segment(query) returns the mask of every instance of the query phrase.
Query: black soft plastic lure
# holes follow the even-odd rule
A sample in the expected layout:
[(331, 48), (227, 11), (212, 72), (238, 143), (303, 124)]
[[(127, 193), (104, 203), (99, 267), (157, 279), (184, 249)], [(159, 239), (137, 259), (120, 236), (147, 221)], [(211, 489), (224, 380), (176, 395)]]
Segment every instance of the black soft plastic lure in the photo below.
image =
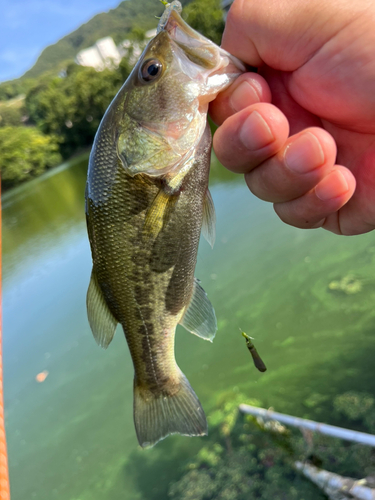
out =
[(242, 336), (245, 338), (247, 347), (250, 352), (252, 356), (255, 367), (261, 372), (265, 372), (267, 369), (263, 361), (257, 351), (252, 341), (251, 337), (249, 337), (246, 333), (241, 330)]

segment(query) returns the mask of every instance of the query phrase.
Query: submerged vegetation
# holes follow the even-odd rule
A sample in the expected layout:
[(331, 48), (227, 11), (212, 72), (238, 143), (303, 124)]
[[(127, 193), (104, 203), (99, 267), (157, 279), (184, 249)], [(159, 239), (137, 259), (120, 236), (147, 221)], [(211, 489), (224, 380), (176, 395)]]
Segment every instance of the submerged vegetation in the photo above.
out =
[[(326, 495), (296, 468), (296, 462), (308, 463), (339, 475), (359, 479), (375, 477), (375, 450), (371, 447), (357, 444), (306, 431), (286, 427), (274, 421), (266, 421), (239, 412), (239, 405), (244, 403), (256, 406), (264, 406), (261, 400), (250, 400), (242, 393), (230, 391), (216, 395), (217, 405), (208, 417), (209, 433), (200, 443), (196, 442), (196, 451), (185, 454), (186, 459), (180, 459), (184, 453), (183, 448), (179, 448), (180, 456), (176, 456), (171, 441), (165, 441), (148, 455), (139, 451), (133, 452), (129, 465), (129, 474), (134, 477), (139, 489), (139, 499), (152, 498), (156, 500), (262, 500), (327, 500)], [(315, 398), (309, 412), (312, 417), (318, 410), (331, 415), (337, 424), (348, 429), (355, 429), (370, 433), (375, 433), (375, 399), (367, 393), (349, 391), (338, 395), (332, 400)], [(144, 476), (160, 477), (160, 481), (145, 485)]]
[[(246, 401), (245, 395), (238, 395), (233, 399), (223, 402), (210, 418), (210, 436), (207, 444), (202, 447), (193, 461), (189, 461), (182, 470), (181, 478), (170, 486), (168, 496), (173, 500), (246, 500), (250, 498), (264, 500), (319, 500), (327, 497), (298, 472), (294, 465), (297, 460), (310, 462), (319, 467), (341, 475), (361, 478), (375, 474), (375, 449), (305, 432), (301, 434), (297, 429), (289, 430), (275, 422), (264, 422), (239, 413), (238, 406)], [(348, 392), (334, 398), (332, 411), (339, 413), (349, 428), (359, 424), (369, 432), (375, 432), (375, 400), (368, 394)], [(260, 405), (260, 401), (252, 401), (251, 404)]]

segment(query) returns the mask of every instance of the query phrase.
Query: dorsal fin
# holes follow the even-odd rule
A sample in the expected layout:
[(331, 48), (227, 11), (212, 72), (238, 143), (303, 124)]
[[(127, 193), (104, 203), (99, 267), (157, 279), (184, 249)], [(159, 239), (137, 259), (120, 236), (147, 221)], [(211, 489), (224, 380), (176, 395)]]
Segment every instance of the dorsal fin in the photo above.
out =
[(195, 277), (194, 280), (194, 285), (191, 299), (179, 323), (187, 330), (205, 340), (212, 341), (215, 336), (217, 328), (217, 323), (214, 309), (208, 298), (206, 293)]
[(213, 249), (216, 233), (215, 229), (216, 221), (216, 217), (215, 210), (212, 198), (209, 190), (207, 189), (205, 196), (203, 208), (203, 214), (202, 233), (204, 237), (208, 242)]

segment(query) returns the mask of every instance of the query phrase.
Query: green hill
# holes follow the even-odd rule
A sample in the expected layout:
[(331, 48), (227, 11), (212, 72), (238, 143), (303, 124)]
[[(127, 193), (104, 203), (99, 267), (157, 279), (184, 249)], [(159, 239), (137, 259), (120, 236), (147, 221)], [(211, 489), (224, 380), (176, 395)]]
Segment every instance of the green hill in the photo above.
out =
[[(160, 16), (165, 8), (159, 0), (125, 0), (120, 3), (117, 8), (113, 9), (106, 13), (102, 13), (95, 16), (89, 21), (54, 44), (45, 48), (32, 68), (27, 71), (22, 77), (11, 81), (0, 83), (0, 100), (12, 98), (18, 94), (27, 92), (33, 81), (45, 73), (56, 72), (69, 62), (73, 60), (79, 51), (92, 45), (100, 38), (111, 36), (117, 44), (125, 38), (135, 28), (139, 28), (145, 31), (156, 27), (157, 23), (155, 16)], [(181, 0), (182, 5), (186, 5), (191, 0)]]
[[(94, 44), (95, 41), (106, 36), (110, 36), (114, 39), (115, 43), (119, 43), (134, 27), (138, 27), (146, 31), (157, 26), (157, 20), (154, 16), (160, 16), (165, 8), (159, 0), (127, 0), (120, 3), (117, 8), (113, 9), (106, 13), (99, 14), (73, 32), (63, 38), (56, 43), (44, 49), (34, 66), (24, 74), (22, 78), (34, 78), (55, 67), (57, 62), (73, 59), (79, 51)], [(188, 3), (188, 0), (184, 0), (182, 4)]]

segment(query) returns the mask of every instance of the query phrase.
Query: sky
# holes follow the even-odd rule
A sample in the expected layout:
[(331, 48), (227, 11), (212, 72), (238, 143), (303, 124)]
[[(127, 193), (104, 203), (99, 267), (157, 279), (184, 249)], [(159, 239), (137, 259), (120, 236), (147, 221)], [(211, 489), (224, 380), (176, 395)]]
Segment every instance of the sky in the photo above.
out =
[(19, 77), (33, 65), (44, 48), (49, 45), (54, 43), (99, 13), (107, 11), (119, 4), (121, 0), (0, 0), (0, 82)]

